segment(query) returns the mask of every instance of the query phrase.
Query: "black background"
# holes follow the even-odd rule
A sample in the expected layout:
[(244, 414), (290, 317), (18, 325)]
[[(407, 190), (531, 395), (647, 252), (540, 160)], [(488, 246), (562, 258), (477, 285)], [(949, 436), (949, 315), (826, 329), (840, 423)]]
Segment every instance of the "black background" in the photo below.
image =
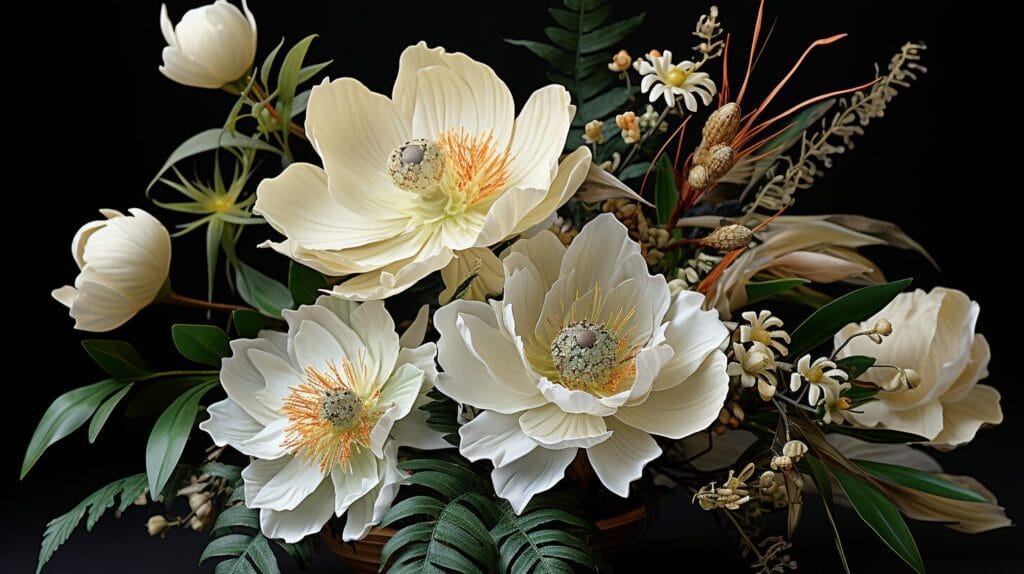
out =
[[(102, 378), (80, 350), (65, 310), (49, 298), (50, 289), (72, 281), (76, 270), (67, 248), (74, 231), (101, 207), (145, 207), (168, 222), (181, 221), (149, 204), (142, 191), (174, 146), (199, 130), (220, 125), (233, 100), (224, 93), (180, 87), (160, 75), (159, 1), (81, 3), (7, 22), (34, 38), (11, 51), (13, 61), (28, 72), (8, 75), (7, 117), (19, 127), (6, 134), (24, 153), (8, 159), (7, 171), (26, 176), (29, 183), (4, 186), (21, 203), (14, 219), (34, 226), (28, 237), (7, 241), (20, 277), (7, 309), (26, 312), (29, 318), (6, 322), (17, 353), (8, 352), (7, 398), (0, 561), (4, 572), (31, 572), (44, 524), (98, 487), (118, 477), (143, 470), (145, 436), (152, 421), (112, 420), (95, 445), (88, 445), (81, 430), (50, 449), (22, 483), (16, 473), (33, 428), (49, 402), (61, 392)], [(1002, 273), (1017, 264), (1001, 234), (1012, 226), (1011, 206), (993, 192), (998, 174), (1015, 171), (993, 161), (994, 146), (971, 130), (1004, 120), (1005, 101), (991, 95), (999, 89), (970, 56), (983, 45), (988, 16), (929, 3), (866, 1), (855, 3), (771, 2), (766, 13), (779, 21), (756, 73), (752, 96), (765, 94), (812, 39), (848, 31), (850, 38), (813, 54), (778, 101), (785, 103), (866, 81), (908, 39), (927, 41), (929, 74), (899, 97), (813, 189), (799, 194), (796, 213), (853, 212), (895, 221), (930, 250), (943, 270), (940, 275), (912, 254), (883, 249), (870, 251), (890, 277), (915, 276), (921, 288), (939, 284), (963, 289), (982, 305), (980, 331), (987, 334), (993, 350), (990, 382), (1002, 392), (1006, 423), (980, 433), (970, 447), (939, 457), (948, 471), (982, 478), (1017, 519), (1024, 510), (1016, 469), (1021, 394), (1010, 327), (1020, 320), (1008, 297), (1013, 282)], [(260, 31), (259, 61), (283, 35), (289, 45), (312, 32), (320, 35), (309, 53), (314, 61), (333, 59), (330, 76), (354, 75), (376, 91), (389, 94), (402, 48), (419, 40), (465, 52), (495, 68), (521, 104), (531, 91), (546, 83), (543, 64), (524, 50), (502, 43), (504, 36), (541, 39), (548, 2), (333, 2), (252, 0)], [(206, 537), (176, 530), (165, 540), (147, 538), (143, 524), (157, 509), (131, 508), (123, 519), (104, 518), (91, 535), (78, 531), (52, 561), (47, 572), (191, 572)], [(618, 563), (622, 572), (634, 569), (747, 571), (708, 517), (681, 498), (670, 500), (661, 522)], [(935, 525), (911, 524), (930, 572), (1015, 572), (1023, 564), (1020, 532), (1014, 528), (970, 537)], [(703, 2), (650, 2), (646, 24), (625, 46), (635, 55), (654, 47), (685, 55), (694, 41), (690, 34)], [(854, 571), (906, 571), (850, 511), (840, 511), (841, 526)], [(811, 502), (793, 554), (805, 572), (837, 571), (831, 537), (816, 502)], [(131, 338), (154, 359), (171, 361), (168, 310), (148, 310), (115, 337)], [(200, 235), (174, 241), (173, 274), (178, 291), (201, 297), (204, 270)], [(754, 1), (723, 1), (721, 19), (733, 36), (734, 74), (745, 56), (756, 8)], [(318, 558), (316, 572), (339, 571), (339, 564), (327, 553)], [(615, 2), (617, 15), (629, 15), (642, 3)], [(169, 9), (175, 22), (192, 3), (172, 2)], [(280, 275), (286, 262), (266, 256), (266, 267)]]

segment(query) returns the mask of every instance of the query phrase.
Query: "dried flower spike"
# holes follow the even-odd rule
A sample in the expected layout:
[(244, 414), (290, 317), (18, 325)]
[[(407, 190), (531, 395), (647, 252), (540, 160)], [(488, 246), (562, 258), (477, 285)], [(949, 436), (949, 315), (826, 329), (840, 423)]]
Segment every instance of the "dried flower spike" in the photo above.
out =
[[(752, 239), (752, 233), (750, 229), (738, 224), (731, 224), (716, 229), (703, 239), (701, 243), (704, 246), (711, 247), (721, 252), (726, 252), (745, 247), (749, 244)], [(690, 170), (691, 175), (696, 168)]]

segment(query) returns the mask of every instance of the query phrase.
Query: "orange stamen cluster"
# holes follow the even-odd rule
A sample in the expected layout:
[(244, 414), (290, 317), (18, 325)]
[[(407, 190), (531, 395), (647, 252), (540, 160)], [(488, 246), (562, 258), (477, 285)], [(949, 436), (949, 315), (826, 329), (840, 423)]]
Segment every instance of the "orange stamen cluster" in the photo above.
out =
[(462, 209), (474, 206), (505, 186), (509, 178), (509, 165), (511, 156), (508, 150), (498, 150), (492, 130), (478, 135), (469, 134), (463, 128), (450, 130), (440, 135), (436, 143), (444, 151), (446, 164), (443, 182), (453, 200), (450, 204)]
[(347, 467), (352, 454), (370, 446), (370, 434), (380, 414), (372, 411), (373, 401), (376, 396), (363, 400), (359, 414), (342, 426), (331, 420), (325, 412), (325, 403), (334, 393), (352, 393), (355, 378), (351, 364), (347, 358), (342, 361), (341, 369), (332, 361), (328, 361), (326, 370), (322, 372), (311, 366), (306, 369), (306, 382), (290, 388), (291, 393), (285, 398), (281, 411), (290, 421), (285, 431), (286, 439), (282, 445), (297, 456), (318, 463), (322, 472), (337, 465)]

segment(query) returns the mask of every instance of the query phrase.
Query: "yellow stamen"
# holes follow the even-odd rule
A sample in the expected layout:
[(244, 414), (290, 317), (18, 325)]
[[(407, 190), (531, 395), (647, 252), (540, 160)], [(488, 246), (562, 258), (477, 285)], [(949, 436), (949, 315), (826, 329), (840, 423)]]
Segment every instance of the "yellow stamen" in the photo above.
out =
[(446, 212), (453, 215), (477, 204), (505, 186), (509, 178), (510, 151), (497, 149), (492, 130), (475, 136), (460, 128), (454, 128), (440, 135), (436, 143), (445, 153), (445, 169), (441, 185), (449, 197)]
[(379, 391), (369, 398), (362, 398), (362, 408), (352, 420), (343, 426), (339, 426), (325, 413), (324, 402), (333, 393), (351, 393), (354, 389), (355, 375), (350, 361), (345, 357), (340, 370), (333, 361), (328, 361), (326, 371), (319, 371), (311, 366), (306, 368), (306, 382), (289, 388), (291, 392), (285, 399), (281, 411), (290, 421), (285, 431), (286, 440), (282, 445), (297, 456), (318, 464), (322, 472), (337, 465), (347, 468), (351, 456), (370, 446), (370, 433), (380, 416), (373, 408)]
[(673, 68), (666, 74), (665, 82), (675, 87), (681, 87), (684, 83), (688, 75), (685, 71), (679, 68)]

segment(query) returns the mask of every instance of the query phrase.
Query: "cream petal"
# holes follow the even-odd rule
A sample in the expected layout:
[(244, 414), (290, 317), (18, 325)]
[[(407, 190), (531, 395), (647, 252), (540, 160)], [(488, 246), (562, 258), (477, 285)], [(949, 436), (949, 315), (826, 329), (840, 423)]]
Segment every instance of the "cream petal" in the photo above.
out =
[[(403, 348), (411, 348), (420, 346), (424, 340), (429, 322), (430, 312), (430, 305), (424, 304), (419, 309), (416, 316), (411, 324), (405, 330), (399, 339), (399, 345)], [(338, 301), (342, 301), (341, 299), (335, 298), (329, 298)]]
[(392, 99), (402, 114), (411, 125), (415, 108), (418, 79), (418, 72), (422, 69), (434, 66), (444, 66), (447, 55), (443, 47), (428, 48), (425, 42), (421, 42), (407, 48), (400, 55), (398, 72), (392, 93)]
[(210, 89), (217, 89), (224, 85), (224, 81), (205, 66), (184, 54), (177, 47), (165, 46), (162, 52), (163, 65), (158, 68), (161, 73), (173, 81), (187, 86)]
[(444, 267), (454, 255), (450, 248), (428, 243), (417, 256), (395, 262), (375, 271), (364, 273), (333, 288), (332, 295), (348, 299), (364, 301), (368, 300), (383, 299), (404, 291), (431, 273)]
[(516, 120), (510, 149), (511, 155), (509, 167), (509, 187), (549, 189), (558, 168), (558, 159), (564, 146), (566, 138), (575, 110), (570, 101), (570, 95), (564, 87), (553, 84), (535, 91), (528, 100)]
[(277, 539), (281, 539), (289, 543), (295, 543), (309, 535), (320, 531), (334, 513), (333, 504), (333, 497), (334, 493), (330, 481), (323, 479), (316, 489), (297, 506), (293, 510), (279, 511), (261, 507), (260, 514), (260, 529), (266, 536)]
[[(474, 316), (493, 330), (496, 326), (494, 315), (489, 306), (480, 302), (458, 300), (443, 307), (435, 313), (434, 324), (441, 336), (438, 342), (438, 359), (444, 371), (438, 376), (436, 385), (444, 393), (459, 402), (508, 414), (545, 404), (547, 400), (535, 389), (524, 389), (528, 394), (524, 394), (506, 386), (494, 379), (484, 363), (470, 347), (457, 325), (458, 317)], [(493, 354), (505, 349), (511, 353), (507, 342), (497, 349), (490, 349)], [(493, 341), (496, 337), (484, 335), (486, 341)]]
[(295, 508), (305, 499), (316, 490), (325, 479), (325, 474), (315, 462), (299, 457), (291, 457), (287, 464), (269, 479), (262, 487), (259, 492), (252, 500), (251, 507), (268, 508), (274, 510), (290, 510)]
[(372, 376), (373, 380), (382, 380), (394, 370), (399, 350), (399, 337), (395, 331), (395, 325), (393, 319), (385, 308), (382, 301), (368, 301), (352, 311), (350, 325), (360, 337), (371, 357), (370, 363), (375, 367)]
[(461, 298), (470, 300), (485, 301), (488, 295), (495, 295), (503, 292), (504, 278), (501, 262), (491, 249), (484, 247), (477, 247), (454, 252), (455, 256), (449, 264), (441, 270), (441, 276), (445, 286), (439, 296), (439, 301), (443, 304), (449, 302), (456, 291), (472, 274), (476, 275)]
[(871, 461), (904, 466), (931, 473), (940, 473), (942, 469), (938, 462), (924, 451), (905, 444), (872, 443), (838, 433), (831, 433), (826, 436), (827, 440), (849, 459), (861, 459)]
[(965, 444), (973, 440), (979, 429), (986, 424), (998, 424), (1002, 422), (1003, 416), (1000, 404), (1000, 393), (992, 386), (977, 384), (962, 400), (942, 404), (944, 417), (942, 431), (931, 440), (936, 446), (953, 447)]
[(252, 459), (249, 465), (242, 470), (241, 475), (244, 481), (245, 504), (252, 509), (256, 497), (260, 494), (265, 485), (291, 462), (294, 457), (286, 456), (274, 460)]
[(161, 32), (168, 45), (173, 47), (177, 47), (177, 41), (175, 37), (173, 24), (169, 17), (166, 4), (161, 4), (160, 21)]
[(474, 461), (485, 459), (491, 460), (496, 467), (501, 467), (519, 459), (528, 454), (538, 447), (537, 443), (525, 435), (520, 428), (519, 417), (512, 415), (506, 415), (490, 411), (483, 411), (459, 429), (460, 441), (460, 453), (469, 460)]
[(609, 417), (606, 421), (613, 434), (608, 440), (587, 449), (587, 456), (596, 475), (609, 490), (621, 497), (629, 497), (629, 483), (641, 477), (646, 464), (660, 456), (662, 451), (651, 436)]
[[(217, 446), (229, 445), (238, 450), (242, 443), (254, 437), (264, 429), (264, 425), (252, 417), (233, 400), (228, 398), (212, 404), (206, 409), (210, 417), (199, 424), (199, 428), (209, 434)], [(243, 454), (252, 455), (243, 450)]]
[(458, 314), (455, 324), (459, 334), (465, 342), (468, 350), (480, 362), (495, 381), (504, 388), (528, 396), (536, 396), (537, 390), (530, 374), (511, 340), (506, 337), (488, 321), (483, 320), (472, 314)]
[(563, 478), (566, 469), (576, 456), (576, 449), (551, 450), (543, 448), (537, 448), (528, 454), (493, 470), (491, 475), (496, 494), (508, 500), (517, 514), (521, 514), (533, 496), (551, 488)]
[(70, 310), (70, 315), (75, 321), (75, 329), (92, 332), (106, 332), (118, 328), (132, 318), (137, 311), (128, 299), (121, 293), (101, 283), (85, 280), (82, 274), (76, 280), (76, 286), (78, 293)]
[(724, 353), (716, 352), (709, 356), (697, 371), (685, 381), (666, 390), (653, 392), (644, 402), (635, 406), (620, 408), (614, 416), (622, 422), (650, 433), (677, 439), (684, 437), (704, 429), (716, 419), (728, 392), (728, 376), (726, 372), (726, 359)]
[(329, 188), (327, 174), (322, 168), (306, 163), (292, 163), (277, 177), (264, 179), (259, 184), (254, 212), (264, 217), (273, 228), (306, 249), (344, 249), (392, 238), (402, 233), (407, 228), (407, 221), (401, 218), (393, 217), (378, 219), (347, 207), (345, 202), (338, 201)]
[(330, 480), (333, 484), (335, 495), (333, 506), (335, 514), (341, 516), (354, 502), (368, 493), (381, 482), (379, 465), (387, 462), (380, 459), (368, 450), (364, 449), (359, 451), (354, 451), (349, 460), (349, 468), (345, 469), (339, 465), (330, 471)]
[(830, 283), (853, 277), (870, 273), (873, 269), (856, 262), (823, 253), (804, 251), (798, 251), (783, 255), (775, 259), (772, 268), (786, 276), (800, 277), (818, 283)]
[(529, 233), (531, 228), (554, 216), (557, 210), (567, 202), (576, 192), (585, 180), (590, 169), (591, 163), (591, 153), (589, 148), (581, 146), (568, 155), (559, 163), (558, 170), (548, 189), (546, 197), (522, 218), (518, 224), (512, 229), (511, 234)]
[(283, 405), (284, 398), (290, 394), (290, 389), (305, 382), (306, 376), (298, 371), (283, 358), (279, 354), (256, 348), (247, 350), (247, 357), (266, 382), (266, 387), (255, 393), (254, 397), (272, 411), (279, 411)]
[(520, 223), (524, 222), (528, 214), (537, 208), (548, 195), (547, 187), (512, 187), (504, 192), (488, 209), (482, 227), (474, 245), (478, 247), (483, 247), (495, 244), (510, 236)]
[(967, 396), (978, 382), (988, 377), (989, 373), (987, 368), (991, 357), (991, 350), (984, 335), (976, 334), (971, 345), (969, 362), (960, 374), (954, 384), (942, 397), (943, 403), (951, 403), (961, 400)]
[(264, 427), (261, 431), (236, 445), (231, 445), (244, 454), (261, 459), (270, 460), (279, 458), (288, 454), (288, 450), (283, 446), (286, 441), (286, 430), (291, 422), (286, 418), (281, 418)]
[(566, 248), (553, 232), (541, 232), (531, 238), (515, 242), (510, 249), (511, 253), (503, 259), (503, 263), (506, 276), (511, 276), (513, 271), (523, 268), (532, 268), (536, 270), (540, 288), (544, 293), (558, 279), (562, 259), (565, 253)]
[(614, 413), (616, 408), (604, 405), (596, 396), (584, 391), (571, 390), (550, 381), (546, 378), (542, 378), (537, 387), (545, 397), (565, 413), (580, 414), (587, 414), (597, 416), (606, 416)]
[(609, 287), (618, 283), (615, 279), (620, 277), (624, 280), (630, 276), (622, 274), (621, 266), (628, 257), (640, 253), (639, 245), (628, 236), (626, 228), (610, 212), (600, 215), (585, 226), (566, 251), (561, 263), (560, 276), (564, 279), (569, 272), (574, 270), (576, 274), (576, 284), (585, 289), (589, 289), (596, 285), (600, 285)]
[(398, 219), (401, 209), (395, 209), (411, 200), (410, 195), (397, 188), (386, 170), (387, 159), (395, 148), (411, 139), (410, 124), (400, 113), (392, 101), (386, 97), (371, 91), (358, 81), (351, 78), (343, 78), (332, 81), (326, 80), (312, 88), (306, 113), (306, 132), (310, 142), (322, 159), (332, 187), (332, 194), (356, 211), (381, 222)]
[(566, 413), (553, 403), (525, 411), (519, 418), (519, 424), (524, 433), (544, 447), (552, 449), (566, 449), (587, 448), (607, 440), (612, 431), (607, 430), (603, 417), (586, 414)]
[(986, 498), (990, 502), (973, 502), (953, 500), (912, 489), (885, 485), (887, 493), (905, 515), (916, 520), (932, 521), (945, 523), (950, 529), (967, 533), (978, 533), (1013, 525), (1012, 521), (1006, 516), (1004, 507), (999, 506), (994, 496), (980, 483), (971, 477), (941, 474), (939, 476), (976, 492)]
[(436, 66), (420, 69), (417, 73), (416, 101), (413, 115), (412, 130), (414, 137), (435, 140), (442, 134), (451, 130), (462, 131), (470, 135), (493, 134), (494, 146), (499, 150), (507, 149), (512, 130), (512, 117), (513, 107), (510, 92), (490, 69), (463, 56), (464, 69)]
[(336, 339), (325, 329), (319, 324), (313, 321), (306, 320), (301, 322), (297, 333), (294, 337), (294, 351), (298, 366), (304, 370), (311, 368), (322, 372), (329, 368), (332, 364), (340, 368), (342, 359), (347, 357)]
[(266, 381), (249, 359), (248, 352), (252, 349), (259, 349), (273, 354), (276, 349), (270, 342), (262, 339), (237, 339), (230, 342), (231, 356), (221, 360), (220, 382), (228, 396), (260, 424), (265, 426), (280, 418), (279, 414), (255, 398), (256, 393), (266, 388)]
[(717, 349), (728, 336), (728, 331), (718, 318), (718, 314), (716, 310), (703, 311), (704, 295), (689, 291), (682, 291), (672, 298), (672, 302), (666, 314), (667, 326), (665, 333), (666, 342), (674, 349), (673, 358), (663, 367), (653, 385), (655, 391), (666, 390), (682, 382), (692, 375), (710, 353)]
[(844, 413), (846, 417), (866, 427), (880, 426), (890, 429), (915, 434), (931, 441), (941, 432), (943, 425), (943, 411), (942, 404), (938, 401), (932, 401), (916, 406), (905, 409), (897, 409), (886, 400), (878, 400), (865, 403), (857, 408), (858, 413), (848, 411)]
[(78, 290), (72, 286), (67, 285), (51, 291), (51, 296), (61, 304), (70, 309), (78, 296)]
[(395, 421), (408, 415), (420, 394), (424, 379), (424, 372), (412, 364), (402, 364), (385, 383), (381, 389), (377, 402), (380, 407), (395, 407)]
[[(426, 343), (414, 348), (403, 348), (399, 351), (398, 360), (398, 365), (410, 364), (415, 366), (421, 370), (424, 374), (424, 386), (432, 386), (436, 379), (437, 371), (435, 360), (437, 352), (435, 343)], [(425, 304), (424, 309), (428, 308)]]
[[(541, 306), (544, 301), (546, 289), (538, 273), (527, 261), (524, 266), (511, 272), (504, 284), (504, 295), (500, 303), (495, 303), (501, 307), (501, 315), (509, 315), (509, 319), (502, 321), (501, 327), (506, 336), (524, 338), (528, 340), (535, 334), (534, 325), (543, 318)], [(509, 257), (523, 258), (522, 254), (513, 254)]]
[(636, 355), (636, 376), (625, 403), (628, 406), (634, 406), (643, 402), (649, 398), (655, 380), (664, 366), (673, 356), (673, 350), (670, 346), (662, 344), (655, 347), (642, 350)]
[(350, 505), (346, 512), (346, 521), (342, 536), (344, 541), (352, 541), (361, 539), (367, 535), (371, 527), (379, 523), (385, 513), (390, 507), (398, 491), (404, 477), (395, 466), (396, 452), (397, 448), (392, 444), (385, 447), (385, 457), (378, 465), (380, 481), (373, 489)]
[(429, 427), (427, 421), (429, 414), (421, 408), (432, 401), (425, 394), (421, 394), (414, 403), (414, 407), (407, 416), (395, 423), (391, 430), (391, 436), (396, 446), (407, 446), (422, 450), (430, 450), (452, 448), (452, 444), (445, 440), (443, 435)]

